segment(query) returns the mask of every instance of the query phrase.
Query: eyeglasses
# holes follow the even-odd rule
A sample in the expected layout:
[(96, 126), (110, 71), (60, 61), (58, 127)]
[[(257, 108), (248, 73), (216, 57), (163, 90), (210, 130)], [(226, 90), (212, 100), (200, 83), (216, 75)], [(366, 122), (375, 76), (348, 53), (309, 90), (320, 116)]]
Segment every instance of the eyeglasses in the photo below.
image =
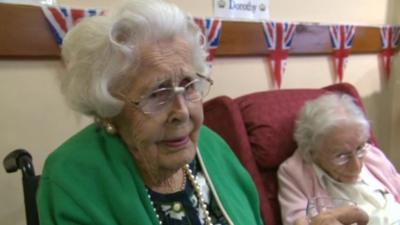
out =
[(181, 86), (177, 86), (162, 88), (157, 89), (151, 92), (140, 97), (140, 100), (136, 101), (127, 99), (125, 98), (127, 102), (133, 106), (138, 108), (142, 110), (146, 114), (152, 114), (160, 111), (169, 107), (173, 101), (176, 95), (182, 94), (185, 100), (191, 102), (197, 102), (204, 98), (208, 93), (213, 82), (210, 78), (200, 74), (196, 74), (198, 78), (189, 81)]
[(333, 163), (339, 166), (341, 166), (347, 164), (350, 160), (353, 154), (359, 159), (363, 159), (367, 153), (371, 146), (369, 145), (371, 144), (365, 143), (363, 145), (354, 152), (346, 153), (342, 153), (335, 156), (332, 160)]

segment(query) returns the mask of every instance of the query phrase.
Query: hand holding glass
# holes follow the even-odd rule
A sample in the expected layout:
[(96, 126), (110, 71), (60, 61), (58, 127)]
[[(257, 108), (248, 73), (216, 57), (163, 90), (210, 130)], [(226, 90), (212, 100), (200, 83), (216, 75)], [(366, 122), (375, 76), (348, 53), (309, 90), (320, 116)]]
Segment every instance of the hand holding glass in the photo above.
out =
[(338, 208), (349, 206), (356, 206), (356, 203), (350, 200), (341, 198), (321, 197), (315, 197), (308, 200), (306, 211), (307, 220), (310, 222), (312, 218), (318, 215), (323, 212), (324, 212)]

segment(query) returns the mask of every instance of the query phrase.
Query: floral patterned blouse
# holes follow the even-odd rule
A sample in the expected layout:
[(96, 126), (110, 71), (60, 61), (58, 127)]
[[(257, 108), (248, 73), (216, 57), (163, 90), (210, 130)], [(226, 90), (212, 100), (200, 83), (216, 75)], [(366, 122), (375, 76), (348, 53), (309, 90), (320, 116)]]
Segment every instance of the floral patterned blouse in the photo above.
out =
[[(150, 195), (159, 218), (163, 225), (206, 225), (205, 222), (203, 210), (199, 206), (197, 197), (191, 183), (188, 178), (184, 189), (175, 193), (167, 194), (163, 194), (155, 192), (148, 188), (147, 189)], [(200, 167), (197, 166), (197, 162), (195, 159), (190, 165), (192, 172), (200, 186), (201, 191), (213, 224), (216, 225), (226, 225), (228, 224), (217, 204), (202, 172)]]

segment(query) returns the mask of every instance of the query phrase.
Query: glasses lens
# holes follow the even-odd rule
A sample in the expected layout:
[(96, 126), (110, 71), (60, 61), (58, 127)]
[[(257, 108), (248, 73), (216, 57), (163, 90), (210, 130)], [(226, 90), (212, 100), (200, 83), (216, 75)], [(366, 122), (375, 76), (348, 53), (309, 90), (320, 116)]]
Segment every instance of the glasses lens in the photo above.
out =
[(163, 88), (156, 90), (151, 93), (147, 97), (143, 98), (139, 105), (144, 113), (152, 113), (161, 110), (164, 106), (174, 95), (174, 93), (173, 89), (169, 88)]
[(184, 94), (185, 99), (189, 101), (194, 102), (201, 100), (204, 95), (203, 95), (205, 87), (203, 83), (206, 83), (201, 79), (196, 79), (192, 81), (185, 85), (185, 89)]
[[(351, 159), (353, 153), (347, 153), (345, 154), (340, 154), (333, 159), (333, 162), (338, 165), (342, 165), (346, 164), (350, 161), (350, 157)], [(355, 155), (358, 159), (360, 159), (364, 158), (367, 153), (368, 147), (369, 149), (369, 144), (367, 143), (360, 148), (356, 150)]]
[(200, 79), (195, 79), (187, 83), (182, 87), (166, 88), (162, 88), (154, 91), (140, 101), (138, 106), (142, 109), (143, 112), (147, 114), (154, 113), (163, 109), (167, 104), (171, 102), (171, 100), (175, 95), (183, 92), (183, 95), (186, 100), (191, 102), (195, 102), (199, 101), (208, 94), (211, 84), (209, 81), (203, 78), (198, 78)]
[(337, 165), (344, 165), (348, 163), (350, 159), (350, 156), (348, 155), (342, 154), (338, 156), (333, 159), (333, 163), (335, 163)]

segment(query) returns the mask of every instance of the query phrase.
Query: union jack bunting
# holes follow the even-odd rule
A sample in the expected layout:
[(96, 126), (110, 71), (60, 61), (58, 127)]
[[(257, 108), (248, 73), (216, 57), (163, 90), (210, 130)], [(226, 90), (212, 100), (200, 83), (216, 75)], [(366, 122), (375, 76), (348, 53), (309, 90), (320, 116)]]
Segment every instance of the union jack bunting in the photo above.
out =
[(211, 67), (215, 54), (217, 48), (219, 44), (221, 33), (222, 23), (220, 19), (212, 18), (194, 18), (194, 21), (198, 26), (200, 28), (206, 39), (207, 43), (206, 45), (208, 53), (207, 61)]
[(288, 54), (291, 47), (292, 41), (295, 35), (296, 25), (291, 23), (285, 22), (284, 23), (278, 22), (264, 22), (263, 25), (264, 35), (267, 46), (269, 50), (269, 60), (273, 75), (273, 79), (278, 88), (282, 87), (281, 86), (281, 78), (285, 71), (287, 63)]
[(60, 47), (62, 45), (63, 39), (68, 31), (83, 18), (97, 15), (101, 15), (104, 13), (103, 10), (93, 9), (73, 9), (69, 7), (59, 7), (41, 6), (42, 10), (50, 25), (50, 27), (55, 37), (57, 43)]
[(351, 25), (333, 25), (329, 27), (330, 38), (333, 50), (334, 63), (335, 71), (338, 77), (340, 82), (342, 82), (344, 68), (347, 62), (348, 57), (352, 46), (352, 42), (355, 35), (355, 30), (356, 30), (355, 26)]
[(387, 80), (390, 78), (392, 58), (395, 53), (396, 48), (399, 46), (400, 38), (400, 26), (392, 26), (388, 25), (380, 28), (381, 44), (382, 48), (381, 57), (385, 76)]

